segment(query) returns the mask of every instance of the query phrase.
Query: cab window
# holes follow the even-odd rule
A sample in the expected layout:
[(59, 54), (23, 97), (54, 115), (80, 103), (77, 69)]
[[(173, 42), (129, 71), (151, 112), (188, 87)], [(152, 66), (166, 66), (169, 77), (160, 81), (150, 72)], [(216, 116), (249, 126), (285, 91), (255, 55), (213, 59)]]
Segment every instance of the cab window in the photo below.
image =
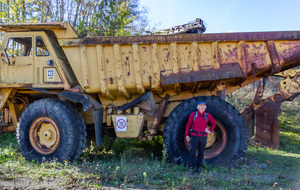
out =
[(44, 42), (43, 41), (42, 37), (38, 36), (37, 38), (36, 36), (36, 55), (39, 56), (49, 56), (49, 53), (46, 47)]
[(6, 48), (6, 53), (9, 57), (26, 56), (32, 56), (32, 38), (28, 37), (23, 37), (25, 38), (9, 38)]

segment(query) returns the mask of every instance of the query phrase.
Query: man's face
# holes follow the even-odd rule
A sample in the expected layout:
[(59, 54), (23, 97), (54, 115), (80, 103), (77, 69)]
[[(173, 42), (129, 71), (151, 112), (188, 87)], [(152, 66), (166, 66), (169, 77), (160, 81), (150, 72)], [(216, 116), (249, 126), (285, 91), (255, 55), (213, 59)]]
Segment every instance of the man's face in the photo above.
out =
[(199, 113), (203, 113), (205, 110), (207, 106), (205, 105), (207, 104), (201, 104), (197, 106), (197, 109), (201, 112)]

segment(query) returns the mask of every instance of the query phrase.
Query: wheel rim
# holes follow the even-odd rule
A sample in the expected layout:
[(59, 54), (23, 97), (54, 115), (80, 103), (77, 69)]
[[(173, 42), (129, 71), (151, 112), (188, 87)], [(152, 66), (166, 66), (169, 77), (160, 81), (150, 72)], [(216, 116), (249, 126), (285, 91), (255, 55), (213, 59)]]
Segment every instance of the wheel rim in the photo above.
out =
[(56, 124), (51, 118), (47, 117), (40, 117), (34, 121), (30, 127), (29, 135), (30, 139), (30, 141), (34, 149), (40, 153), (45, 154), (49, 154), (55, 151), (59, 144), (60, 136), (59, 130)]
[(204, 158), (207, 159), (213, 158), (219, 155), (225, 148), (228, 140), (228, 136), (225, 128), (220, 122), (216, 120), (216, 126), (213, 132), (209, 134), (208, 135), (207, 143), (206, 148), (204, 154)]
[[(206, 147), (204, 153), (204, 158), (206, 159), (210, 159), (215, 157), (219, 155), (225, 148), (228, 140), (228, 136), (225, 128), (220, 122), (216, 120), (216, 126), (214, 130), (207, 136), (207, 142)], [(189, 143), (186, 140), (186, 138), (184, 138), (184, 141), (186, 146), (189, 151), (190, 149)]]

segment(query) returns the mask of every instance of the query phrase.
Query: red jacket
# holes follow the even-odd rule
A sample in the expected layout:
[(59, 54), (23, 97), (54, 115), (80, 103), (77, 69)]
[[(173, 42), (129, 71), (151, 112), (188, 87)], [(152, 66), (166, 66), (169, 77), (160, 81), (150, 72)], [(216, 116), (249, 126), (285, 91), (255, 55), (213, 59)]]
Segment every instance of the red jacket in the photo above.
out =
[[(192, 122), (193, 124), (194, 125), (193, 130), (194, 130), (198, 132), (205, 132), (205, 130), (207, 122), (205, 116), (205, 112), (202, 113), (202, 115), (198, 109), (198, 116), (195, 118), (194, 123), (193, 122), (194, 117), (195, 113), (196, 112), (193, 112), (190, 114), (188, 122), (186, 126), (185, 136), (189, 136), (190, 129), (192, 128)], [(212, 132), (214, 129), (216, 125), (216, 123), (212, 116), (208, 113), (207, 116), (208, 121), (211, 125), (210, 129), (208, 129)], [(202, 134), (191, 133), (192, 136), (199, 136), (199, 137), (203, 136)], [(204, 136), (206, 136), (208, 135), (206, 134), (204, 134)]]

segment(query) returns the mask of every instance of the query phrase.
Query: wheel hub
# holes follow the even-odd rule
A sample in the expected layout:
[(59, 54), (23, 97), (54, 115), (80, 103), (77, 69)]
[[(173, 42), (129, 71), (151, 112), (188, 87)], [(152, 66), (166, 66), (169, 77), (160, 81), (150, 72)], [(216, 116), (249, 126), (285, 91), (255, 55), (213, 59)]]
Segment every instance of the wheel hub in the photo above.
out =
[(208, 148), (212, 146), (213, 146), (213, 145), (216, 141), (217, 140), (217, 136), (215, 131), (211, 132), (209, 135), (208, 133), (207, 140), (206, 148)]
[(43, 137), (45, 138), (43, 139), (50, 140), (51, 138), (52, 132), (50, 130), (46, 130), (48, 131), (45, 131)]
[(55, 151), (58, 146), (59, 142), (60, 136), (59, 130), (56, 124), (51, 118), (47, 117), (43, 117), (36, 119), (32, 124), (30, 128), (30, 141), (35, 150), (43, 154), (49, 154)]
[(219, 155), (225, 148), (227, 143), (228, 137), (227, 133), (225, 128), (219, 121), (215, 120), (216, 122), (216, 126), (213, 132), (209, 134), (208, 133), (208, 138), (206, 148), (204, 154), (205, 159), (210, 159), (215, 157)]

